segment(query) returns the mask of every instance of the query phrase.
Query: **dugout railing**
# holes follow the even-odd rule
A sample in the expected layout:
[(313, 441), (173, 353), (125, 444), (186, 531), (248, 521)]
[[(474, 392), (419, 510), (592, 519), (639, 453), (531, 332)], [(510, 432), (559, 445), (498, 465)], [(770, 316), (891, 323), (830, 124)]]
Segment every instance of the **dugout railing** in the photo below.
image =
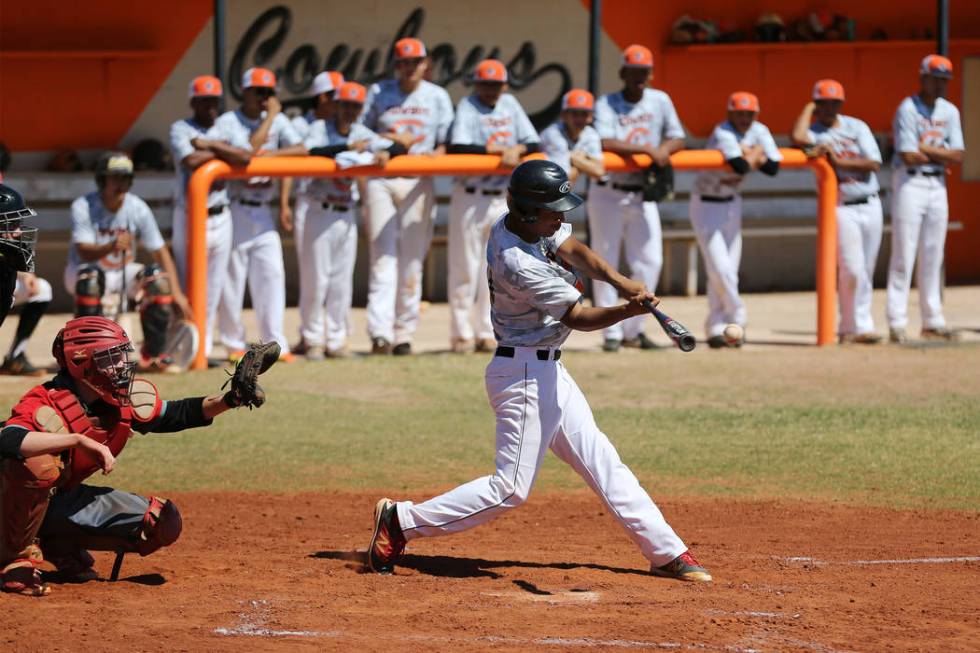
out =
[[(204, 340), (206, 293), (206, 241), (207, 197), (212, 184), (216, 179), (241, 179), (253, 177), (351, 177), (356, 176), (379, 177), (508, 174), (510, 170), (499, 167), (500, 157), (496, 155), (407, 155), (393, 158), (384, 169), (370, 166), (339, 169), (334, 160), (323, 157), (255, 157), (247, 167), (233, 167), (221, 160), (213, 160), (199, 167), (190, 178), (187, 191), (187, 293), (202, 344)], [(781, 149), (783, 160), (780, 166), (790, 168), (809, 167), (814, 173), (817, 189), (817, 242), (816, 247), (817, 345), (831, 344), (834, 340), (836, 316), (836, 270), (837, 230), (836, 219), (837, 185), (833, 169), (823, 157), (808, 159), (799, 149)], [(685, 150), (672, 155), (671, 160), (675, 170), (720, 169), (726, 165), (720, 152), (713, 150)], [(607, 152), (604, 155), (607, 172), (641, 170), (650, 164), (650, 158), (642, 154), (627, 158)], [(192, 365), (192, 369), (205, 369), (207, 364), (202, 346)], [(540, 154), (527, 158), (540, 158)]]

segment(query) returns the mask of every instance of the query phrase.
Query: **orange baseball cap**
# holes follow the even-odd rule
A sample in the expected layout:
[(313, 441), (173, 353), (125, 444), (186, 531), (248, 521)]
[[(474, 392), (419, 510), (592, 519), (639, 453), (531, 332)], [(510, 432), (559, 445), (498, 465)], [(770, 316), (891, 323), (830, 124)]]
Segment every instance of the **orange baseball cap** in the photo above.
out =
[(420, 40), (413, 38), (402, 38), (396, 42), (394, 48), (396, 60), (422, 58), (427, 56), (425, 45)]
[(508, 80), (508, 73), (506, 68), (503, 63), (498, 60), (492, 59), (485, 59), (479, 63), (474, 73), (473, 78), (474, 82), (483, 82), (506, 83)]
[(732, 111), (745, 111), (760, 112), (760, 107), (757, 96), (749, 92), (740, 91), (732, 93), (729, 97), (727, 105), (727, 110)]
[(647, 47), (638, 44), (634, 44), (627, 47), (623, 53), (623, 61), (622, 66), (627, 67), (652, 68), (654, 64), (653, 61), (653, 56), (651, 52)]
[(327, 71), (328, 76), (329, 75), (332, 85), (335, 90), (339, 88), (345, 81), (343, 74), (338, 71)]
[(275, 88), (276, 84), (276, 78), (274, 73), (268, 69), (255, 67), (245, 71), (242, 80), (242, 89), (253, 87)]
[(365, 103), (367, 91), (364, 85), (354, 82), (344, 82), (335, 92), (334, 99), (339, 102), (348, 102), (361, 104)]
[(953, 64), (949, 58), (936, 54), (932, 54), (925, 57), (920, 64), (920, 75), (927, 75), (944, 79), (952, 79), (953, 75)]
[(589, 91), (582, 89), (572, 89), (563, 96), (561, 110), (569, 110), (594, 111), (594, 96)]
[(192, 80), (189, 86), (189, 97), (193, 98), (198, 97), (220, 97), (223, 95), (222, 82), (216, 77), (207, 75), (197, 77)]
[(844, 87), (838, 81), (831, 79), (823, 79), (816, 82), (813, 88), (812, 95), (812, 100), (832, 100), (845, 101), (845, 96)]

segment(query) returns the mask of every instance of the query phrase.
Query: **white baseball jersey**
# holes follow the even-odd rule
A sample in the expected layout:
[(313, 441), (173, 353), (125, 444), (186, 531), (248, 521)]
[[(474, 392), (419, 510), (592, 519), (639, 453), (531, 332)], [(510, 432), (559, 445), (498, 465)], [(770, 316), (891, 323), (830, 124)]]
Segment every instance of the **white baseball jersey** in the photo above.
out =
[(908, 166), (901, 161), (900, 152), (917, 152), (920, 144), (954, 150), (961, 150), (965, 149), (960, 119), (960, 113), (956, 106), (943, 98), (937, 98), (933, 109), (926, 106), (919, 95), (906, 97), (897, 108), (893, 123), (893, 135), (895, 146), (895, 154), (893, 160), (893, 167), (911, 167), (927, 172), (942, 172), (944, 168), (940, 163), (931, 162), (916, 166)]
[(575, 151), (582, 151), (590, 157), (601, 160), (603, 154), (601, 140), (597, 131), (590, 125), (585, 126), (579, 135), (576, 141), (572, 141), (563, 122), (557, 121), (541, 132), (541, 148), (547, 158), (561, 166), (570, 175), (571, 169), (570, 154)]
[[(768, 160), (781, 161), (782, 157), (768, 128), (758, 121), (754, 121), (745, 133), (739, 133), (731, 123), (726, 120), (715, 127), (704, 148), (719, 150), (726, 161), (743, 156), (741, 146), (761, 146)], [(727, 168), (722, 170), (702, 171), (697, 175), (694, 186), (694, 192), (700, 195), (726, 197), (736, 194), (744, 177)]]
[[(220, 138), (233, 146), (249, 150), (253, 149), (249, 141), (250, 136), (257, 130), (265, 114), (253, 120), (244, 115), (240, 110), (226, 112), (216, 120), (215, 127)], [(269, 130), (266, 142), (258, 149), (269, 150), (276, 150), (302, 143), (302, 138), (288, 118), (281, 113), (276, 115)], [(257, 177), (242, 181), (234, 181), (229, 184), (230, 195), (234, 198), (240, 198), (260, 202), (267, 202), (273, 198), (275, 191), (271, 178), (265, 177)]]
[(390, 79), (371, 85), (360, 121), (370, 129), (379, 134), (390, 132), (412, 134), (415, 140), (409, 149), (409, 154), (420, 154), (429, 152), (445, 142), (453, 119), (453, 108), (449, 94), (442, 88), (424, 79), (414, 91), (406, 95), (401, 91), (397, 80)]
[[(335, 122), (320, 119), (310, 124), (308, 134), (304, 141), (307, 148), (330, 146), (365, 140), (369, 142), (368, 148), (369, 152), (377, 152), (392, 147), (392, 141), (382, 138), (362, 124), (356, 123), (352, 124), (348, 135), (342, 135), (337, 130)], [(310, 196), (316, 201), (343, 204), (349, 204), (355, 199), (353, 193), (356, 189), (353, 178), (329, 178), (318, 177), (301, 179), (297, 190)]]
[[(119, 233), (128, 232), (135, 236), (129, 251), (125, 253), (110, 253), (98, 261), (98, 265), (105, 270), (121, 269), (124, 264), (135, 260), (137, 240), (146, 249), (151, 252), (159, 250), (165, 244), (154, 216), (147, 204), (139, 197), (131, 193), (127, 193), (118, 212), (114, 213), (108, 211), (102, 202), (98, 192), (94, 191), (75, 200), (71, 205), (72, 225), (71, 241), (73, 245), (78, 243), (101, 245), (113, 241)], [(84, 264), (75, 247), (71, 247), (69, 254), (68, 268), (73, 271)]]
[[(658, 147), (663, 141), (678, 138), (684, 138), (685, 134), (671, 99), (664, 91), (646, 88), (639, 103), (629, 103), (620, 91), (600, 97), (595, 108), (594, 125), (601, 139), (614, 139), (638, 145), (644, 144)], [(643, 174), (639, 172), (628, 173), (614, 173), (610, 175), (613, 182), (626, 185), (642, 185)]]
[[(455, 119), (452, 126), (449, 142), (456, 145), (477, 145), (481, 146), (500, 145), (508, 147), (520, 144), (539, 143), (539, 138), (537, 133), (519, 102), (513, 95), (505, 93), (501, 95), (493, 108), (487, 107), (474, 95), (463, 98), (457, 106)], [(458, 181), (466, 186), (487, 189), (504, 189), (508, 182), (508, 175), (485, 175), (458, 178)]]
[[(846, 158), (865, 158), (881, 163), (882, 159), (879, 148), (868, 125), (860, 119), (839, 114), (837, 126), (829, 128), (818, 122), (813, 123), (808, 131), (808, 135), (815, 144), (825, 144), (830, 146), (839, 157)], [(841, 200), (845, 201), (862, 199), (878, 193), (880, 188), (877, 176), (874, 172), (835, 169)]]
[(535, 244), (528, 243), (508, 229), (505, 224), (506, 214), (492, 228), (487, 247), (487, 272), (491, 295), (491, 320), (499, 345), (527, 347), (560, 347), (572, 330), (559, 321), (574, 303), (581, 301), (583, 284), (580, 277), (576, 272), (565, 267), (557, 258), (557, 250), (571, 235), (571, 224), (564, 223), (553, 236), (541, 239)]
[(314, 112), (311, 110), (307, 110), (304, 114), (293, 117), (290, 122), (304, 140), (309, 134), (310, 125), (317, 120)]
[[(174, 201), (175, 207), (183, 207), (185, 203), (186, 190), (187, 184), (193, 171), (186, 169), (180, 162), (195, 151), (191, 141), (196, 138), (202, 138), (210, 140), (222, 140), (215, 125), (209, 128), (205, 128), (196, 123), (192, 118), (177, 120), (170, 127), (170, 144), (176, 176), (174, 195)], [(229, 204), (226, 182), (220, 179), (214, 181), (209, 192), (207, 204), (208, 208)]]

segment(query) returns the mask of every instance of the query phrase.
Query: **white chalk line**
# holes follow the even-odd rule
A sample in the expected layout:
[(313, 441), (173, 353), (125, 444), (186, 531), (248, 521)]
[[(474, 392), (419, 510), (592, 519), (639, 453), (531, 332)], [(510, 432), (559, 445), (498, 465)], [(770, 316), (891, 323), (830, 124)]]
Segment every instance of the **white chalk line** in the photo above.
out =
[(594, 603), (600, 601), (600, 593), (593, 591), (564, 591), (559, 593), (547, 594), (536, 594), (524, 591), (508, 591), (483, 592), (482, 595), (500, 598), (504, 598), (522, 601), (541, 602), (552, 604), (563, 604)]
[(832, 564), (857, 566), (876, 565), (925, 564), (952, 564), (966, 562), (980, 562), (980, 556), (929, 557), (904, 559), (857, 560), (830, 562), (803, 556), (776, 558), (786, 563), (803, 563), (818, 566), (824, 566)]

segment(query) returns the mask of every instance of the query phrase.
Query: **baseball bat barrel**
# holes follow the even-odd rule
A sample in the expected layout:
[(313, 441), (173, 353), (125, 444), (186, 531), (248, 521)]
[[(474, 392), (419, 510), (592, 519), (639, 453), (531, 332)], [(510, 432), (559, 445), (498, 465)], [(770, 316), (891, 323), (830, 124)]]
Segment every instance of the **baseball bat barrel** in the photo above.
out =
[(675, 344), (681, 351), (686, 352), (692, 351), (696, 346), (696, 339), (690, 331), (683, 325), (661, 311), (650, 300), (644, 300), (643, 305), (657, 320), (666, 334)]

